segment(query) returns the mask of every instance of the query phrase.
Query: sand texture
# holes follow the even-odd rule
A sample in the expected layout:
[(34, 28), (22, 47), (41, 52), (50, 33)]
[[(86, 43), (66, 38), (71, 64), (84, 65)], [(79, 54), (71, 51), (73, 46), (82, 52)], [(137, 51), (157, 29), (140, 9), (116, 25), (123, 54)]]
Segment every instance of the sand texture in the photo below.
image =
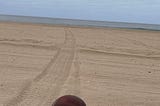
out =
[(0, 106), (50, 106), (57, 97), (67, 94), (71, 94), (79, 96), (86, 101), (87, 106), (160, 106), (160, 31), (135, 30), (106, 28), (89, 28), (73, 27), (51, 26), (36, 24), (31, 24), (9, 23), (1, 22), (0, 25)]

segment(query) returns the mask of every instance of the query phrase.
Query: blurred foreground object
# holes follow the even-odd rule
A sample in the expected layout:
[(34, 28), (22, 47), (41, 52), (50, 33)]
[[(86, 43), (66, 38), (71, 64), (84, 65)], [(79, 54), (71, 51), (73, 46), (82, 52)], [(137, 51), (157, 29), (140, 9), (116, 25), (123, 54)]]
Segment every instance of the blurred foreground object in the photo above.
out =
[(63, 96), (59, 98), (54, 102), (52, 106), (86, 106), (85, 102), (81, 99), (78, 97), (71, 95), (67, 95)]

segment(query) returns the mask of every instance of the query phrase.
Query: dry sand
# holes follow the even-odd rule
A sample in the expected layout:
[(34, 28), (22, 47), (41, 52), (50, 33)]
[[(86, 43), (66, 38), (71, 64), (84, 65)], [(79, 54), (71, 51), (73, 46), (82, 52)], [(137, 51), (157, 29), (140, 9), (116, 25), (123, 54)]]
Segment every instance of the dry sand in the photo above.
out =
[(51, 106), (52, 102), (58, 97), (65, 94), (71, 94), (79, 96), (87, 102), (87, 106), (160, 106), (160, 32), (156, 31), (138, 30), (103, 28), (89, 28), (71, 27), (53, 26), (30, 24), (9, 23), (1, 22), (0, 25), (0, 106)]

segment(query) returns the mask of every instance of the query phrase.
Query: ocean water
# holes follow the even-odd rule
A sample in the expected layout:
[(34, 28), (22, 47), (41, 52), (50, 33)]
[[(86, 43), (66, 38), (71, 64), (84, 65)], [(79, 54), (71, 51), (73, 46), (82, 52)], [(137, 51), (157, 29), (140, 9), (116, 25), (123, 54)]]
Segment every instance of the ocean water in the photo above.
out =
[(0, 14), (13, 15), (34, 16), (42, 17), (59, 18), (75, 19), (88, 20), (107, 21), (122, 22), (137, 23), (156, 24), (160, 24), (160, 12), (159, 14), (160, 6), (160, 0), (0, 0)]

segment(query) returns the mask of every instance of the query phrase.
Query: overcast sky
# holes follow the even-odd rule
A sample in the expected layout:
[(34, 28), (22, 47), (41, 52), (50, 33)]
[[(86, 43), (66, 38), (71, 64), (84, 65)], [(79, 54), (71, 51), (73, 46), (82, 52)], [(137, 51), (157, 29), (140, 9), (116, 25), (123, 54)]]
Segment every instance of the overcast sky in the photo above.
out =
[(51, 17), (56, 18), (62, 18), (77, 19), (94, 20), (109, 21), (128, 22), (141, 23), (160, 24), (160, 0), (0, 0), (0, 14), (18, 15), (31, 16)]

